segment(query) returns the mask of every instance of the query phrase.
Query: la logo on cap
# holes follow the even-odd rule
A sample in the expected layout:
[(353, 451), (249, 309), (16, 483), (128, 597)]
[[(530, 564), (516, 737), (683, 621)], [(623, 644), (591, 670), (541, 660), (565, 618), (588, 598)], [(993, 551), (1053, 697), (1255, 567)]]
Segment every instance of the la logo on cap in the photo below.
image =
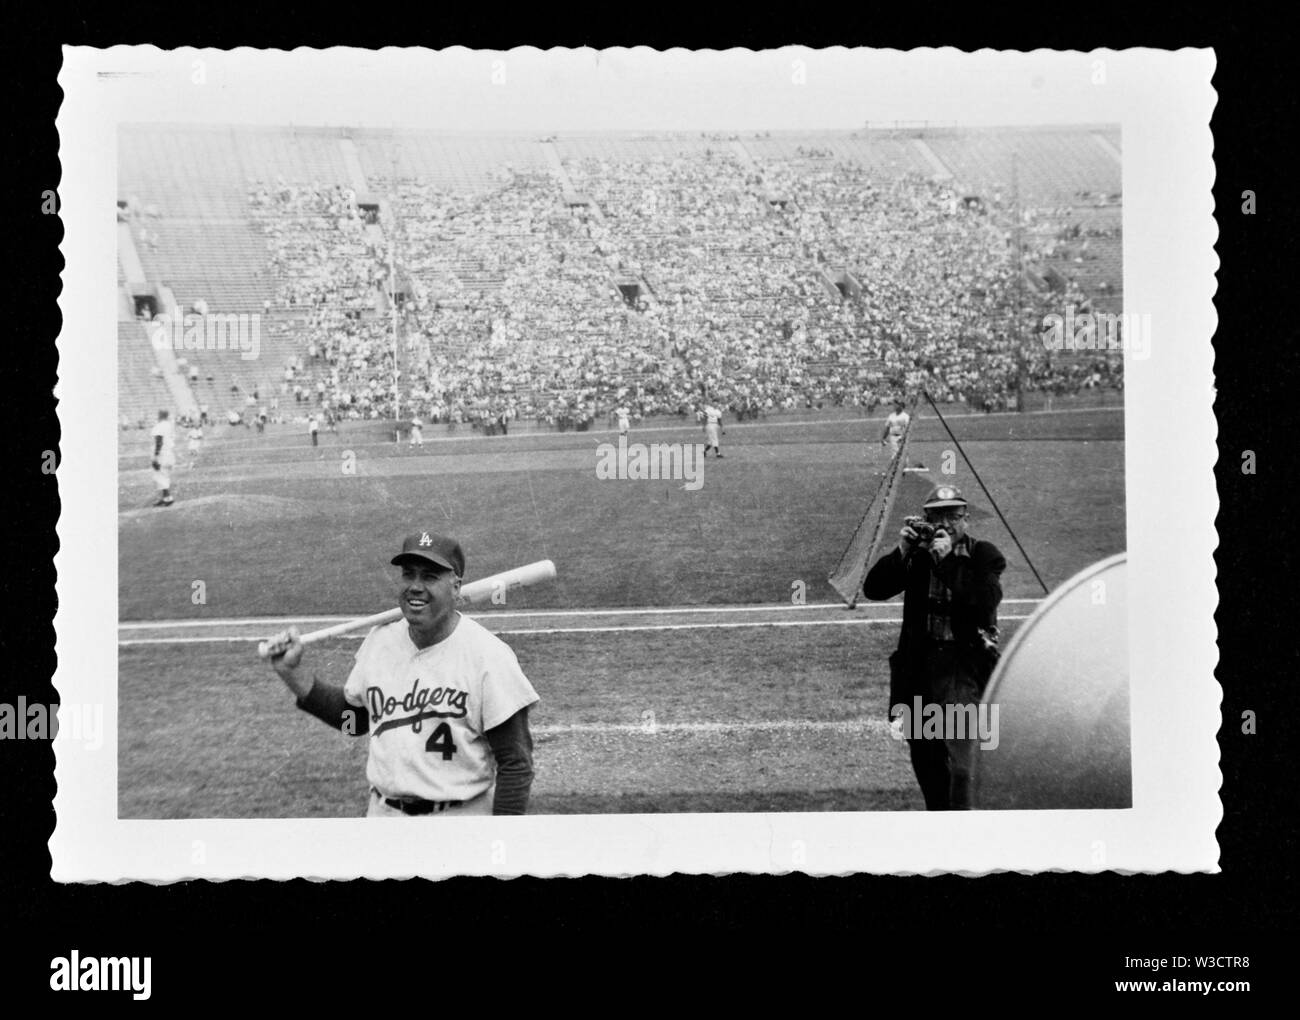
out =
[(422, 547), (427, 547), (432, 545), (433, 541), (427, 532), (422, 532), (420, 539), (418, 544)]
[(953, 499), (955, 494), (953, 489), (946, 487), (939, 489), (937, 493), (938, 498), (943, 499)]

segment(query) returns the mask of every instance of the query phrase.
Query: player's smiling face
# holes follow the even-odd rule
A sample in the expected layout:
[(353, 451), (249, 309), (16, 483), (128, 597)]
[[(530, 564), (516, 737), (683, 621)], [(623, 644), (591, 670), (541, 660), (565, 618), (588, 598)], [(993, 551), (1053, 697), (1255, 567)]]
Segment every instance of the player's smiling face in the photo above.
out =
[(400, 565), (399, 598), (403, 615), (410, 626), (413, 638), (421, 648), (437, 642), (449, 635), (455, 624), (455, 607), (461, 581), (452, 570), (430, 563), (411, 560)]

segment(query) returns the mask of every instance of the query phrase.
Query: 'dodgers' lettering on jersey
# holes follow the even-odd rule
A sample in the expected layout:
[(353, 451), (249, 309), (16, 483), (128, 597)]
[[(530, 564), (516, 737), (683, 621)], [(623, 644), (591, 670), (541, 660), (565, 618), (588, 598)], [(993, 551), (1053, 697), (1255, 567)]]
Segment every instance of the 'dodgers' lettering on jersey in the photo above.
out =
[[(413, 683), (411, 690), (402, 698), (386, 697), (380, 687), (370, 685), (367, 689), (368, 708), (372, 724), (371, 736), (377, 736), (387, 729), (410, 725), (415, 733), (420, 733), (424, 719), (445, 718), (464, 718), (467, 713), (466, 704), (469, 692), (449, 687), (422, 686), (418, 677)], [(392, 719), (399, 711), (411, 714)]]

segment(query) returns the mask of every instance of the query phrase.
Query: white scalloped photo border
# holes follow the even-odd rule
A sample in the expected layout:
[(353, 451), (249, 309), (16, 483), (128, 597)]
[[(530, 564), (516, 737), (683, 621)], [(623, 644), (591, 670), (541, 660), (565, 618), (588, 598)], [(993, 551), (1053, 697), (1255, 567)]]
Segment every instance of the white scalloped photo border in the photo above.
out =
[[(58, 406), (61, 428), (56, 686), (62, 703), (104, 705), (104, 747), (96, 751), (56, 739), (56, 827), (50, 842), (53, 877), (60, 882), (305, 877), (311, 878), (776, 873), (962, 873), (1068, 871), (1218, 871), (1220, 687), (1216, 681), (1216, 426), (1214, 416), (1215, 255), (1212, 51), (1140, 49), (1091, 53), (827, 50), (724, 51), (579, 50), (578, 73), (558, 77), (563, 94), (589, 96), (593, 130), (617, 82), (647, 82), (670, 71), (676, 86), (645, 92), (645, 105), (661, 118), (646, 130), (662, 130), (713, 94), (753, 131), (765, 115), (787, 124), (801, 109), (754, 86), (755, 70), (805, 60), (809, 74), (841, 74), (846, 85), (892, 84), (901, 109), (919, 95), (935, 103), (983, 81), (986, 123), (1118, 123), (1122, 133), (1125, 310), (1151, 315), (1150, 356), (1126, 359), (1124, 389), (1134, 806), (1127, 810), (543, 816), (457, 819), (454, 827), (423, 819), (125, 820), (117, 818), (117, 595), (116, 144), (118, 123), (323, 123), (317, 109), (353, 124), (402, 125), (419, 103), (387, 101), (391, 109), (364, 109), (379, 93), (365, 81), (419, 84), (435, 64), (465, 77), (466, 94), (488, 81), (492, 54), (465, 50), (167, 51), (147, 47), (65, 48), (60, 113), (61, 211), (64, 227)], [(516, 110), (501, 99), (502, 116), (532, 121), (551, 108), (560, 130), (571, 111), (542, 97)], [(525, 48), (504, 55), (518, 66), (559, 66), (560, 56)], [(206, 92), (190, 85), (194, 60), (206, 67)], [(1175, 528), (1160, 511), (1174, 499), (1180, 508)], [(1095, 60), (1105, 61), (1105, 85), (1090, 81)]]

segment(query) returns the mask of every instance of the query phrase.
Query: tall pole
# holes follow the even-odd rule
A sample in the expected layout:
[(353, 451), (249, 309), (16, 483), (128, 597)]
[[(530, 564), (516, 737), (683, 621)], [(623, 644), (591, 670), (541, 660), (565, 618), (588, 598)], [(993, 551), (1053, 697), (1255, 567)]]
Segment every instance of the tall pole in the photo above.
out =
[(1023, 400), (1025, 365), (1025, 355), (1022, 329), (1024, 316), (1023, 284), (1024, 270), (1023, 266), (1022, 215), (1018, 186), (1018, 162), (1017, 153), (1013, 150), (1012, 162), (1013, 214), (1015, 218), (1013, 236), (1016, 258), (1016, 292), (1014, 341), (1016, 346), (1017, 382), (1017, 411), (1023, 411)]
[(395, 269), (395, 256), (397, 241), (398, 222), (396, 166), (396, 143), (394, 139), (391, 161), (392, 169), (390, 181), (390, 204), (392, 227), (392, 235), (389, 239), (390, 301), (393, 344), (394, 415), (395, 435), (400, 444), (400, 437), (397, 433), (397, 423), (400, 419), (400, 389), (398, 363), (399, 352), (398, 333), (397, 296)]

